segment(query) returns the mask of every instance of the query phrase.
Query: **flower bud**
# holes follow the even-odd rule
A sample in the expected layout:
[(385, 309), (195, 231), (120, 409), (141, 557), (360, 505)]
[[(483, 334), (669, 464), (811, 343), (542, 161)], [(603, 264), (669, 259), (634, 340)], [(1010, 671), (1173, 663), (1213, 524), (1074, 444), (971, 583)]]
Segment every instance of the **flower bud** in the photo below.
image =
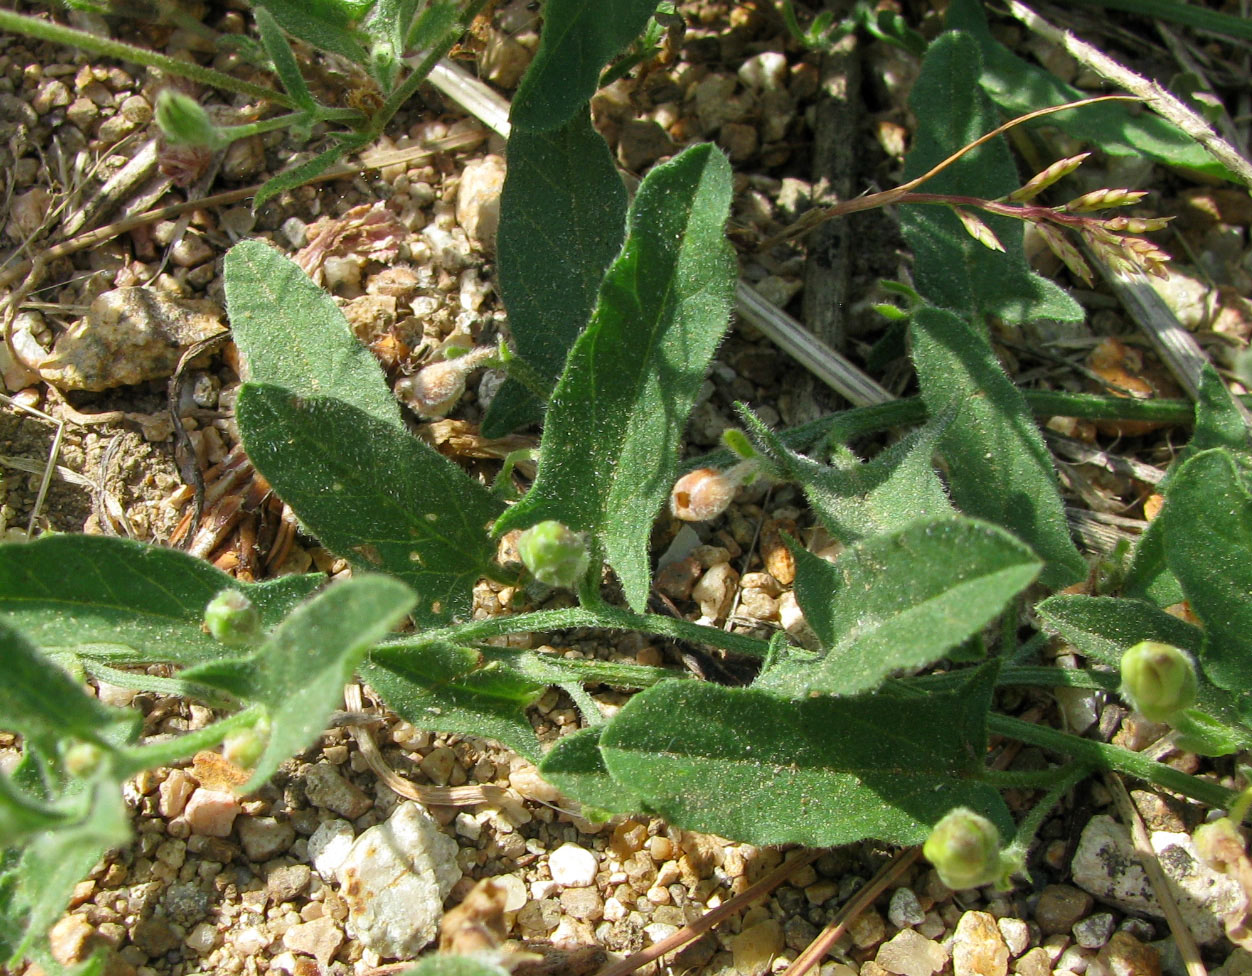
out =
[(262, 636), (261, 616), (250, 599), (239, 590), (225, 589), (211, 600), (204, 611), (204, 620), (207, 630), (216, 640), (230, 647), (244, 647), (257, 643)]
[(99, 765), (104, 755), (103, 749), (93, 743), (82, 741), (76, 741), (64, 751), (63, 758), (67, 771), (74, 777), (83, 778), (89, 776)]
[(171, 89), (163, 89), (158, 95), (155, 110), (156, 121), (164, 136), (171, 144), (219, 148), (223, 138), (222, 134), (199, 103), (195, 99)]
[(268, 743), (270, 731), (270, 721), (266, 718), (262, 718), (254, 725), (248, 728), (238, 730), (227, 735), (223, 741), (223, 757), (235, 765), (245, 769), (253, 769), (261, 757)]
[(396, 396), (423, 418), (441, 418), (452, 410), (465, 392), (466, 378), (473, 371), (497, 355), (497, 350), (489, 347), (479, 347), (455, 356), (449, 349), (449, 358), (428, 364), (412, 376), (401, 378), (393, 388)]
[(755, 471), (756, 464), (753, 460), (743, 461), (724, 472), (711, 468), (699, 468), (681, 476), (672, 488), (670, 499), (670, 511), (675, 517), (687, 521), (705, 521), (716, 517), (728, 507), (739, 487), (749, 475)]
[(1121, 661), (1122, 682), (1118, 692), (1144, 717), (1155, 722), (1167, 722), (1179, 712), (1187, 708), (1196, 700), (1197, 682), (1194, 662), (1187, 653), (1171, 645), (1153, 641), (1143, 641), (1126, 650)]
[(573, 588), (587, 571), (589, 561), (583, 538), (558, 521), (548, 520), (534, 525), (522, 533), (517, 542), (517, 549), (523, 563), (537, 580), (549, 586)]
[(942, 882), (954, 890), (968, 889), (1000, 881), (1005, 873), (1002, 861), (999, 832), (993, 823), (985, 817), (967, 808), (959, 807), (948, 812), (934, 827), (923, 847), (923, 854), (934, 866)]

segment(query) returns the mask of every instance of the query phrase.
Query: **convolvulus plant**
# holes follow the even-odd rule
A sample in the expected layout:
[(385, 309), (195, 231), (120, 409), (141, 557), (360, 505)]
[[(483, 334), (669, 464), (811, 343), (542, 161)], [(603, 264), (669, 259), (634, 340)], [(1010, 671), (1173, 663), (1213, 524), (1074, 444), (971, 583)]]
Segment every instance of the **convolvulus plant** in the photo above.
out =
[[(0, 548), (1, 724), (21, 735), (21, 760), (0, 778), (0, 947), (11, 966), (28, 955), (57, 970), (42, 940), (80, 877), (129, 834), (119, 785), (137, 772), (227, 742), (253, 791), (318, 734), (354, 674), (415, 727), (493, 738), (529, 758), (591, 818), (636, 812), (757, 844), (837, 845), (865, 839), (920, 845), (951, 884), (1011, 883), (1040, 824), (1068, 789), (1095, 770), (1116, 770), (1223, 809), (1235, 791), (1130, 752), (995, 712), (997, 688), (1028, 685), (1115, 691), (1122, 682), (1131, 703), (1173, 723), (1186, 746), (1216, 756), (1250, 747), (1252, 454), (1238, 406), (1211, 372), (1195, 410), (1195, 436), (1169, 474), (1163, 510), (1128, 560), (1096, 573), (1069, 535), (1053, 468), (1027, 400), (996, 362), (985, 323), (1083, 314), (1063, 289), (1030, 271), (1021, 252), (1021, 220), (1034, 222), (1080, 276), (1069, 232), (1126, 266), (1157, 271), (1164, 256), (1141, 237), (1157, 218), (1089, 217), (1089, 209), (1135, 202), (1133, 191), (1107, 190), (1052, 208), (1029, 201), (1081, 159), (1064, 160), (1023, 184), (999, 136), (938, 166), (996, 126), (995, 86), (1016, 69), (977, 24), (972, 3), (953, 3), (954, 28), (929, 44), (913, 97), (921, 127), (907, 168), (931, 181), (928, 194), (897, 193), (915, 262), (916, 302), (907, 319), (919, 400), (838, 415), (811, 430), (772, 432), (744, 405), (743, 430), (726, 438), (736, 459), (679, 460), (683, 429), (729, 320), (737, 266), (724, 234), (732, 193), (730, 164), (716, 147), (697, 144), (650, 171), (630, 204), (604, 140), (592, 129), (588, 103), (604, 68), (646, 25), (651, 0), (548, 0), (541, 44), (514, 104), (498, 249), (512, 345), (466, 356), (398, 392), (425, 415), (450, 409), (469, 368), (489, 360), (511, 370), (483, 425), (490, 433), (542, 421), (537, 477), (520, 499), (482, 483), (411, 435), (400, 402), (333, 302), (297, 267), (264, 241), (241, 242), (226, 257), (227, 312), (251, 377), (238, 395), (237, 424), (249, 457), (310, 533), (353, 566), (353, 579), (324, 587), (320, 575), (244, 584), (181, 552), (117, 539), (57, 536)], [(649, 612), (652, 522), (667, 505), (681, 518), (712, 518), (744, 479), (797, 483), (815, 520), (845, 547), (830, 563), (791, 540), (797, 599), (816, 641), (804, 647), (778, 632), (770, 641)], [(760, 662), (748, 687), (727, 687), (664, 668), (569, 658), (496, 646), (490, 638), (573, 627), (631, 631), (709, 646)], [(351, 25), (420, 23), (450, 5), (352, 4), (322, 0), (315, 43), (332, 52), (356, 44), (381, 86), (406, 34)], [(173, 740), (144, 741), (136, 714), (104, 705), (83, 688), (83, 677), (205, 700), (223, 717)], [(471, 588), (481, 578), (572, 589), (577, 606), (470, 620)], [(1104, 102), (1056, 118), (1077, 127), (1088, 110), (1114, 120), (1107, 139), (1167, 154), (1180, 145), (1173, 130)], [(526, 713), (549, 685), (569, 691), (586, 725), (544, 749)], [(1095, 665), (1078, 672), (1038, 664), (1045, 633), (1019, 640), (1024, 602)], [(994, 770), (984, 761), (991, 734), (1036, 744), (1058, 760), (1046, 770)], [(1053, 393), (1047, 412), (1122, 415), (1161, 406)], [(868, 461), (850, 451), (853, 435), (907, 422), (916, 428)], [(264, 12), (261, 40), (297, 106), (296, 83)], [(639, 691), (609, 718), (585, 688), (605, 684)], [(1015, 824), (1001, 790), (1035, 790), (1035, 806)], [(523, 567), (496, 562), (497, 540), (516, 529)], [(267, 0), (273, 22), (306, 39), (288, 4)], [(492, 963), (445, 960), (439, 965), (500, 976)], [(1057, 591), (1094, 578), (1117, 581), (1113, 590)], [(126, 668), (158, 662), (177, 666), (174, 678)], [(606, 572), (617, 578), (624, 606), (602, 595)], [(1185, 165), (1215, 168), (1184, 145)], [(1193, 621), (1166, 611), (1185, 599)]]

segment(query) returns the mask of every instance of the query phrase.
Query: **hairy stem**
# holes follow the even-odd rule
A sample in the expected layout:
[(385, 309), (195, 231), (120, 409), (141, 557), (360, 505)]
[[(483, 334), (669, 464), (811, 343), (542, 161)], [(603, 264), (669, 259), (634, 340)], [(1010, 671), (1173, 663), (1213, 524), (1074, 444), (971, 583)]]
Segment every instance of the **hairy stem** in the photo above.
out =
[(290, 97), (279, 91), (250, 83), (194, 63), (173, 58), (139, 47), (45, 20), (0, 10), (0, 30), (6, 31), (116, 59), (155, 68), (222, 90), (235, 92), (252, 98), (263, 99), (284, 107), (293, 109), (298, 107)]
[(1215, 808), (1227, 809), (1239, 794), (1209, 781), (1184, 773), (1134, 752), (1007, 716), (990, 713), (987, 730), (1066, 755), (1091, 768), (1115, 770), (1192, 798)]

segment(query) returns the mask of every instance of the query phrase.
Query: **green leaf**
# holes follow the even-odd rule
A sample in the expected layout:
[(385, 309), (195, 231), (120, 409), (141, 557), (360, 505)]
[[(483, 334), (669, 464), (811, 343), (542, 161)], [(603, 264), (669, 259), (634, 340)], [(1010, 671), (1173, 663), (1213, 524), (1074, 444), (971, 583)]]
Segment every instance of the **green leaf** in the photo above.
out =
[(422, 959), (415, 965), (403, 971), (399, 976), (509, 976), (508, 971), (484, 958), (446, 954), (433, 954)]
[(604, 725), (582, 729), (558, 739), (539, 764), (539, 770), (544, 780), (550, 783), (567, 796), (577, 799), (580, 803), (614, 814), (630, 814), (646, 810), (643, 800), (632, 793), (628, 785), (618, 782), (610, 776), (599, 747)]
[(24, 917), (25, 935), (6, 962), (14, 968), (28, 952), (34, 942), (41, 939), (64, 912), (74, 888), (109, 851), (126, 843), (130, 837), (130, 824), (118, 785), (102, 780), (94, 785), (90, 811), (81, 822), (65, 829), (45, 832), (23, 848), (16, 876), (17, 883), (7, 915)]
[(978, 779), (986, 738), (985, 723), (995, 677), (994, 667), (970, 672), (970, 679), (955, 689), (919, 697), (884, 690), (849, 698), (812, 698), (793, 702), (753, 689), (730, 688), (702, 682), (664, 682), (638, 694), (627, 703), (602, 733), (601, 750), (611, 776), (642, 797), (652, 812), (677, 826), (757, 844), (797, 843), (817, 847), (836, 846), (869, 838), (902, 845), (921, 843), (933, 825), (950, 807), (964, 805), (991, 818), (1006, 836), (1013, 832), (1010, 816), (997, 791)]
[(9, 775), (0, 773), (0, 848), (8, 848), (38, 833), (64, 825), (73, 815), (60, 806), (47, 804), (21, 790)]
[[(1214, 448), (1224, 448), (1230, 451), (1246, 482), (1252, 466), (1252, 441), (1244, 412), (1213, 367), (1206, 363), (1202, 369), (1199, 389), (1195, 407), (1196, 420), (1192, 438), (1174, 459), (1170, 467), (1169, 476), (1180, 470), (1182, 463), (1200, 452)], [(1167, 476), (1157, 490), (1167, 493), (1172, 478)]]
[(1150, 603), (1141, 600), (1068, 594), (1059, 594), (1046, 599), (1035, 610), (1045, 623), (1086, 656), (1109, 666), (1119, 667), (1124, 651), (1142, 641), (1157, 641), (1178, 647), (1198, 655), (1202, 647), (1203, 633), (1200, 629), (1162, 610)]
[(950, 420), (950, 415), (937, 417), (879, 453), (872, 461), (863, 462), (842, 450), (831, 465), (823, 465), (788, 448), (781, 439), (746, 410), (740, 412), (756, 437), (783, 477), (800, 485), (814, 513), (834, 538), (846, 543), (898, 529), (912, 522), (956, 515), (932, 464), (938, 436)]
[[(1093, 105), (1045, 117), (1033, 125), (1056, 127), (1074, 139), (1099, 148), (1110, 155), (1140, 157), (1192, 170), (1217, 180), (1234, 180), (1234, 176), (1189, 136), (1170, 123), (1134, 104), (1114, 102)], [(953, 0), (948, 10), (947, 27), (965, 32), (978, 43), (984, 67), (978, 84), (1007, 115), (1018, 116), (1047, 106), (1064, 104), (1090, 95), (1062, 82), (1052, 74), (1017, 57), (1009, 49), (992, 38), (981, 0)]]
[(542, 694), (546, 685), (484, 662), (482, 655), (473, 649), (446, 644), (427, 643), (414, 647), (379, 647), (361, 667), (361, 675), (398, 715), (418, 728), (493, 739), (536, 763), (543, 752), (524, 710)]
[(547, 0), (543, 9), (544, 23), (538, 50), (513, 99), (510, 119), (513, 126), (538, 131), (554, 129), (564, 125), (596, 91), (601, 69), (639, 34), (656, 8), (658, 0), (598, 0), (594, 4), (583, 0)]
[(722, 153), (706, 143), (694, 147), (648, 173), (632, 206), (627, 244), (605, 277), (592, 321), (575, 344), (548, 409), (536, 481), (527, 495), (499, 519), (496, 534), (552, 518), (595, 537), (621, 580), (629, 604), (642, 610), (650, 583), (647, 543), (650, 527), (676, 479), (680, 439), (709, 364), (728, 323), (735, 277), (735, 259), (723, 232), (732, 192), (730, 167)]
[(1157, 520), (1153, 520), (1139, 537), (1122, 586), (1122, 593), (1127, 597), (1148, 600), (1161, 608), (1179, 604), (1184, 599), (1181, 587), (1166, 563), (1162, 531)]
[[(992, 315), (1017, 323), (1034, 317), (1081, 322), (1083, 310), (1056, 285), (1029, 270), (1022, 243), (1023, 231), (1020, 221), (992, 215), (980, 215), (1006, 249), (1004, 254), (990, 250), (970, 237), (958, 217), (946, 207), (918, 205), (901, 207), (901, 227), (914, 255), (914, 286), (933, 305), (949, 308), (968, 318)], [(987, 97), (977, 88), (981, 67), (977, 45), (965, 34), (947, 32), (931, 44), (909, 101), (919, 120), (918, 133), (906, 160), (905, 179), (916, 178), (960, 148), (995, 128), (1000, 123)], [(1017, 188), (1021, 182), (1004, 137), (998, 137), (966, 155), (922, 186), (920, 192), (946, 193), (995, 199)]]
[(257, 6), (254, 13), (262, 43), (284, 88), (298, 106), (311, 113), (317, 112), (317, 105), (300, 71), (294, 52), (272, 14), (262, 6)]
[(1252, 689), (1252, 545), (1252, 498), (1243, 483), (1231, 453), (1222, 448), (1197, 453), (1178, 470), (1157, 520), (1161, 525), (1167, 566), (1177, 578), (1192, 610), (1204, 626), (1204, 649), (1200, 662), (1207, 677), (1220, 687), (1243, 695)]
[[(335, 137), (339, 140), (328, 149), (305, 162), (284, 170), (267, 180), (256, 193), (252, 202), (252, 209), (255, 214), (273, 198), (286, 191), (303, 185), (324, 173), (345, 154), (363, 146), (368, 141), (364, 137), (339, 135)], [(246, 244), (261, 244), (262, 242), (240, 242)]]
[(932, 416), (956, 406), (956, 415), (940, 437), (940, 450), (946, 460), (950, 492), (959, 509), (968, 515), (989, 521), (1013, 532), (1046, 561), (1041, 581), (1052, 587), (1065, 586), (1085, 576), (1086, 566), (1069, 535), (1050, 455), (1024, 398), (1003, 372), (985, 336), (948, 311), (926, 307), (916, 311), (911, 324), (913, 357), (923, 398)]
[[(545, 380), (556, 382), (570, 349), (592, 314), (603, 274), (622, 246), (627, 208), (626, 192), (605, 140), (591, 126), (589, 111), (583, 108), (562, 127), (538, 134), (513, 127), (508, 144), (508, 169), (500, 203), (501, 215), (497, 246), (500, 292), (508, 310), (510, 331), (521, 357)], [(494, 397), (483, 424), (483, 436), (500, 436), (541, 418), (544, 405), (518, 382), (508, 381)]]
[(124, 727), (133, 735), (137, 734), (140, 720), (136, 713), (112, 709), (87, 693), (83, 686), (47, 657), (24, 636), (7, 625), (0, 624), (0, 661), (4, 662), (4, 679), (0, 684), (0, 726), (49, 746), (64, 736), (71, 736), (108, 746), (113, 736), (108, 733), (111, 728)]
[(287, 32), (321, 50), (340, 54), (354, 64), (363, 65), (367, 62), (366, 52), (354, 36), (353, 22), (370, 4), (337, 2), (339, 0), (256, 0), (257, 5), (266, 8)]
[(817, 662), (782, 666), (768, 672), (753, 686), (797, 698), (820, 692), (847, 695), (876, 688), (894, 670), (927, 666), (979, 631), (1038, 575), (1041, 563), (1028, 548), (999, 528), (960, 517), (928, 522), (915, 522), (894, 534), (871, 537), (844, 551), (833, 564), (793, 545), (796, 562), (795, 596), (826, 654)]
[(411, 26), (405, 39), (404, 50), (425, 50), (433, 48), (456, 26), (460, 13), (457, 3), (452, 0), (430, 0), (415, 21), (411, 21)]
[(400, 622), (416, 600), (410, 588), (395, 580), (378, 575), (360, 576), (333, 584), (293, 612), (249, 661), (250, 678), (247, 697), (267, 707), (271, 726), (265, 748), (242, 794), (259, 788), (291, 756), (302, 751), (325, 727), (330, 714), (342, 699), (343, 689), (366, 652)]
[(491, 567), (495, 553), (486, 527), (503, 505), (450, 461), (414, 437), (338, 399), (300, 397), (278, 387), (244, 384), (237, 405), (238, 426), (250, 459), (279, 495), (294, 508), (304, 525), (327, 547), (363, 570), (381, 570), (406, 582), (418, 592), (420, 602), (413, 615), (420, 623), (432, 625), (469, 612), (472, 586)]
[(257, 584), (242, 584), (207, 563), (181, 551), (111, 537), (64, 535), (46, 536), (29, 543), (0, 545), (0, 615), (47, 651), (71, 652), (116, 663), (193, 663), (219, 658), (234, 653), (203, 631), (205, 605), (223, 589), (234, 588), (244, 593), (260, 611), (264, 627), (271, 627), (325, 579), (319, 574), (289, 577)]
[(254, 240), (239, 243), (228, 252), (224, 266), (226, 297), (233, 338), (247, 364), (251, 381), (281, 387), (302, 396), (328, 396), (352, 405), (397, 430), (407, 432), (399, 406), (386, 383), (378, 362), (354, 335), (346, 319), (329, 295), (315, 284), (299, 266), (264, 241)]

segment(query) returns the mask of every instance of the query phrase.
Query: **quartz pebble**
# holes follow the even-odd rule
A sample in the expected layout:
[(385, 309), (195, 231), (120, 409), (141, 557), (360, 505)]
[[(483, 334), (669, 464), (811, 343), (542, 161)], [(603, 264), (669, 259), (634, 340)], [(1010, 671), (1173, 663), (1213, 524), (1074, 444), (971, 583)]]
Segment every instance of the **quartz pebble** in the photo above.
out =
[(481, 249), (489, 253), (494, 251), (500, 213), (500, 195), (504, 182), (506, 169), (504, 159), (498, 155), (490, 154), (480, 159), (469, 162), (463, 170), (456, 203), (457, 222), (463, 228), (469, 239)]
[(731, 939), (730, 944), (735, 972), (740, 976), (761, 976), (768, 971), (773, 960), (784, 948), (784, 939), (782, 927), (777, 919), (768, 919), (745, 929)]
[(552, 879), (556, 884), (565, 887), (584, 887), (594, 884), (597, 871), (597, 860), (593, 853), (578, 845), (566, 842), (550, 854), (548, 864)]
[(352, 846), (355, 838), (352, 825), (343, 820), (332, 820), (321, 823), (308, 840), (308, 853), (314, 868), (325, 881), (332, 880)]
[(290, 928), (284, 933), (282, 941), (286, 948), (312, 956), (325, 968), (342, 943), (345, 935), (331, 917), (323, 916)]
[(1042, 947), (1034, 947), (1026, 952), (1014, 962), (1013, 972), (1019, 976), (1051, 976), (1052, 970), (1052, 962), (1046, 949)]
[(357, 838), (336, 872), (341, 895), (348, 906), (348, 933), (383, 956), (409, 959), (436, 937), (444, 900), (463, 873), (456, 862), (457, 843), (440, 831), (437, 823), (415, 801), (402, 802), (386, 822), (365, 831)]
[(931, 976), (947, 964), (949, 957), (948, 952), (940, 943), (927, 939), (910, 929), (904, 929), (879, 948), (874, 961), (884, 970), (897, 976)]
[[(1125, 932), (1116, 932), (1098, 952), (1097, 958), (1107, 971), (1109, 976), (1161, 976), (1162, 967), (1159, 952), (1152, 946), (1146, 945)], [(1252, 971), (1252, 960), (1245, 958), (1242, 969), (1237, 970), (1245, 974)], [(1236, 950), (1237, 954), (1245, 950)]]
[(194, 951), (203, 954), (210, 952), (216, 946), (218, 934), (216, 926), (209, 922), (201, 922), (192, 929), (184, 940), (184, 944)]
[(196, 789), (187, 801), (182, 814), (193, 832), (213, 837), (225, 837), (230, 834), (236, 817), (240, 812), (239, 799), (232, 793), (206, 789), (202, 787)]
[(237, 826), (238, 835), (245, 852), (250, 860), (258, 863), (270, 860), (287, 849), (295, 838), (295, 832), (291, 826), (272, 817), (247, 817), (238, 821)]
[(952, 958), (954, 976), (1005, 976), (1008, 970), (1009, 951), (993, 916), (986, 912), (967, 911), (960, 917), (953, 940)]
[(1030, 939), (1029, 925), (1021, 919), (1003, 917), (996, 920), (1001, 934), (1010, 952), (1010, 956), (1015, 958), (1025, 952), (1029, 945)]

